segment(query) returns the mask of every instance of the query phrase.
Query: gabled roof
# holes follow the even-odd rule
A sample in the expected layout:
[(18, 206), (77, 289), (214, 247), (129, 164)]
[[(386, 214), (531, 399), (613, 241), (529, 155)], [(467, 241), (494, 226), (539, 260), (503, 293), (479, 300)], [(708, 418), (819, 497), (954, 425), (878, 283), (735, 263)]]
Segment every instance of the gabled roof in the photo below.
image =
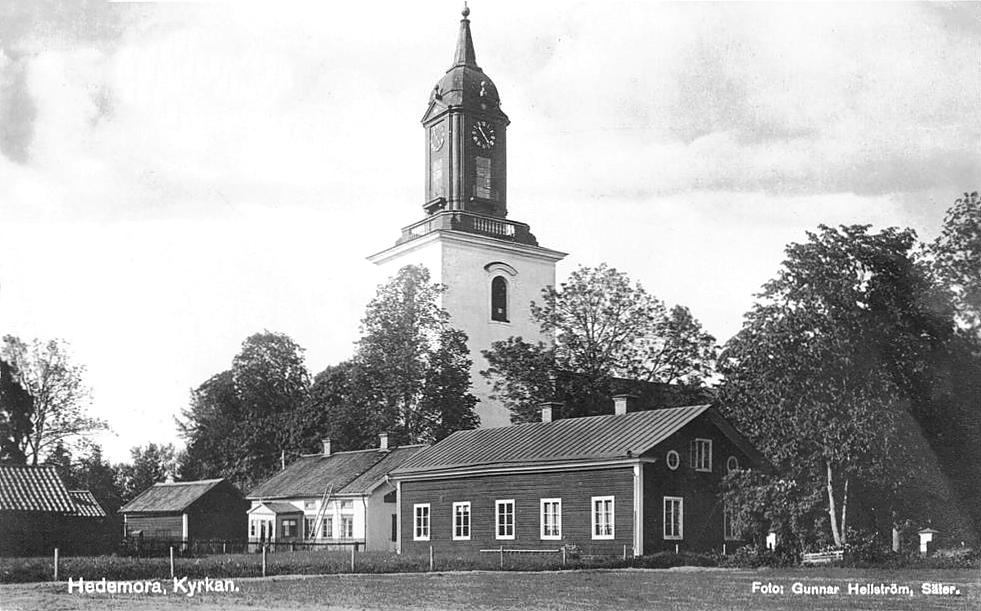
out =
[(303, 510), (289, 503), (283, 502), (265, 501), (260, 503), (256, 506), (249, 509), (247, 513), (252, 513), (261, 508), (267, 509), (275, 514), (280, 514), (303, 513)]
[(16, 511), (49, 512), (72, 514), (76, 512), (75, 504), (54, 466), (0, 465), (0, 511)]
[(506, 427), (469, 430), (455, 433), (431, 447), (418, 453), (393, 472), (393, 476), (444, 471), (470, 467), (508, 467), (566, 462), (587, 462), (636, 457), (648, 452), (704, 413), (733, 442), (755, 459), (759, 455), (745, 439), (708, 405), (691, 406), (636, 412), (620, 415), (607, 415), (559, 420), (548, 423), (535, 423)]
[(84, 517), (88, 517), (103, 518), (107, 516), (105, 510), (89, 490), (71, 490), (69, 493), (77, 509), (77, 515)]
[(120, 509), (119, 513), (162, 512), (182, 512), (208, 492), (225, 480), (223, 479), (198, 480), (197, 481), (157, 483), (139, 495)]
[(303, 456), (255, 488), (246, 496), (250, 499), (276, 499), (321, 496), (329, 484), (333, 486), (333, 495), (369, 493), (386, 474), (426, 446), (414, 445), (395, 448), (387, 451), (379, 449), (339, 452), (326, 456), (321, 455)]

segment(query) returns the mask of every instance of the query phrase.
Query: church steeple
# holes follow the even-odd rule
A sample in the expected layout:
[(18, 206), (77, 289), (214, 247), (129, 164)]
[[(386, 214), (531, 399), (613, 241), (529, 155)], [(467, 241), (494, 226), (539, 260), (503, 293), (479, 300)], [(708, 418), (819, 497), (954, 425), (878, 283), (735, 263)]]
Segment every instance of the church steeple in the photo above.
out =
[(445, 211), (460, 211), (504, 219), (507, 215), (506, 194), (507, 159), (506, 154), (506, 129), (510, 121), (500, 107), (500, 98), (496, 87), (488, 75), (477, 65), (469, 18), (470, 10), (464, 6), (455, 49), (453, 64), (432, 90), (427, 110), (422, 120), (426, 133), (426, 198), (423, 206), (428, 216)]
[(470, 23), (468, 17), (471, 10), (465, 5), (461, 13), (464, 16), (460, 23), (460, 29), (457, 44), (453, 67), (460, 66), (467, 66), (479, 70), (476, 61), (474, 47), (470, 30)]

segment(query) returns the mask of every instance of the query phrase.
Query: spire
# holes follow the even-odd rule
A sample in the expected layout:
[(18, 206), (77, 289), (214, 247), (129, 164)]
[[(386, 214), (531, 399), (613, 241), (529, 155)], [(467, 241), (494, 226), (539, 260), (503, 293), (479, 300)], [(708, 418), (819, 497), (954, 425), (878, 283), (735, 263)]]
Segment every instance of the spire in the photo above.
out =
[(461, 22), (453, 67), (460, 66), (466, 66), (479, 69), (476, 63), (474, 47), (470, 30), (468, 18), (470, 11), (465, 2), (462, 12), (463, 18)]

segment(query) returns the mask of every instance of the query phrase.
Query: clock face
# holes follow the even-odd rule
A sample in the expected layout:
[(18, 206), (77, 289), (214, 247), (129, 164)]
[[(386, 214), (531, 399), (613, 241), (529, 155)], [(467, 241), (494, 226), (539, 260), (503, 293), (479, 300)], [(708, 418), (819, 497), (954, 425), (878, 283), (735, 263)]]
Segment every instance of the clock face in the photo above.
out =
[(439, 124), (432, 127), (430, 131), (430, 144), (432, 152), (438, 152), (444, 146), (446, 131), (444, 124)]
[(495, 143), (496, 137), (495, 131), (493, 125), (487, 121), (483, 120), (476, 120), (471, 133), (474, 143), (479, 147), (485, 149), (489, 149), (493, 147)]

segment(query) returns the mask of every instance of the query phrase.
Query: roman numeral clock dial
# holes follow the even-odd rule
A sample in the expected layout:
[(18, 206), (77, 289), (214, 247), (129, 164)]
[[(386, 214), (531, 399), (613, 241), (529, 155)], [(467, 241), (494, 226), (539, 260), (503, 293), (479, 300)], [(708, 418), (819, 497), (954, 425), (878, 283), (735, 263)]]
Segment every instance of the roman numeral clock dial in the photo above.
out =
[(490, 149), (495, 145), (496, 135), (493, 125), (487, 121), (483, 120), (477, 120), (474, 124), (471, 133), (473, 142), (479, 147), (486, 150)]

